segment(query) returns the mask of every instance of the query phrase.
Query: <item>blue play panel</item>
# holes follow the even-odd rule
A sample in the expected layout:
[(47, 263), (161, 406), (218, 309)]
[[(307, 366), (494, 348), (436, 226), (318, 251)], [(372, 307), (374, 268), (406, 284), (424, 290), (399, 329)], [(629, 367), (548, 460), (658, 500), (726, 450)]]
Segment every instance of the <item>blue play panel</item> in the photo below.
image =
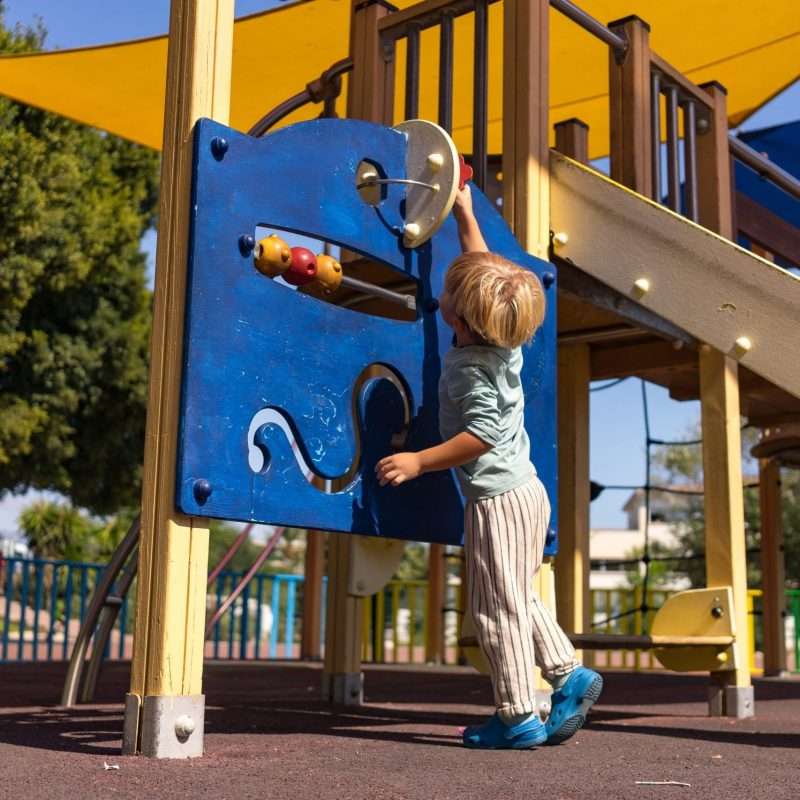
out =
[[(414, 250), (402, 246), (404, 187), (391, 184), (377, 209), (364, 203), (356, 190), (356, 168), (363, 159), (370, 159), (383, 175), (405, 178), (406, 136), (392, 129), (356, 120), (318, 120), (288, 127), (257, 140), (206, 119), (196, 127), (183, 375), (176, 487), (176, 507), (185, 514), (450, 544), (462, 543), (463, 501), (451, 472), (430, 474), (397, 488), (379, 486), (373, 474), (376, 461), (393, 451), (393, 440), (406, 439), (403, 449), (418, 450), (438, 442), (437, 387), (442, 356), (451, 345), (452, 334), (436, 310), (446, 267), (460, 252), (455, 222), (450, 217), (431, 240)], [(418, 285), (416, 321), (386, 319), (331, 305), (265, 277), (254, 268), (251, 246), (256, 226), (326, 241), (387, 265)], [(525, 352), (526, 427), (531, 437), (534, 462), (555, 507), (548, 553), (556, 548), (556, 268), (523, 252), (491, 202), (473, 188), (475, 209), (489, 248), (538, 273), (547, 288), (548, 313), (545, 325)]]

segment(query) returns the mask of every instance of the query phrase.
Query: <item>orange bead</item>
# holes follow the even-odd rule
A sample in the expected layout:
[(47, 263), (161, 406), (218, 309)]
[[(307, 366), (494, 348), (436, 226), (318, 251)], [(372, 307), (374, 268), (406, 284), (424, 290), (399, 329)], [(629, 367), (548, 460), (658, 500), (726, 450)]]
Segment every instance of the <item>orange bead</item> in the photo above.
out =
[(263, 274), (271, 278), (282, 275), (289, 269), (292, 259), (291, 251), (287, 243), (274, 233), (258, 242), (254, 251), (254, 260), (256, 268)]
[(337, 290), (342, 283), (343, 273), (341, 265), (338, 261), (331, 256), (326, 254), (320, 254), (316, 256), (317, 266), (316, 280), (322, 286), (326, 293), (331, 293)]

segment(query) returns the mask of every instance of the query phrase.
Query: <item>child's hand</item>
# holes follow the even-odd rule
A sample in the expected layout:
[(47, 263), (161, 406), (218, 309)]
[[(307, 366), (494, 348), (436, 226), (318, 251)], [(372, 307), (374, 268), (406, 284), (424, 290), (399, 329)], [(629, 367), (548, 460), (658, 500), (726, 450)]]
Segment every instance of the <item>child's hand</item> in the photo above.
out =
[(465, 184), (463, 188), (457, 190), (453, 211), (456, 216), (465, 217), (469, 217), (473, 215), (472, 198), (469, 184)]
[(383, 458), (376, 466), (375, 471), (381, 486), (387, 485), (398, 486), (405, 482), (419, 477), (422, 473), (422, 463), (418, 453), (408, 452), (402, 452)]

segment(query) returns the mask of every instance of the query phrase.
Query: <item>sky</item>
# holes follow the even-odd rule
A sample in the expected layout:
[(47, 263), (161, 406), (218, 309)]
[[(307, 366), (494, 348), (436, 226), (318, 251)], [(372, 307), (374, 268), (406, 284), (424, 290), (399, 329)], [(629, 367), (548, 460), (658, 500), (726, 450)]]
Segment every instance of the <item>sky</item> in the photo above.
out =
[[(169, 0), (5, 0), (6, 24), (33, 24), (37, 16), (42, 18), (48, 31), (47, 49), (66, 49), (165, 34), (168, 28)], [(628, 380), (608, 390), (593, 392), (591, 398), (591, 478), (599, 483), (633, 485), (642, 483), (645, 473), (644, 431), (640, 383), (636, 380)], [(699, 422), (699, 402), (673, 402), (665, 390), (651, 384), (648, 388), (652, 433), (655, 438), (676, 439), (694, 434)], [(749, 130), (778, 124), (800, 118), (800, 81), (752, 117), (742, 129)], [(626, 523), (621, 508), (628, 494), (617, 491), (605, 491), (591, 506), (592, 527), (621, 527)], [(14, 531), (17, 514), (31, 498), (10, 498), (0, 502), (0, 533)], [(236, 16), (247, 15), (283, 4), (281, 0), (235, 0)], [(155, 244), (155, 234), (148, 234), (142, 244), (152, 260)]]

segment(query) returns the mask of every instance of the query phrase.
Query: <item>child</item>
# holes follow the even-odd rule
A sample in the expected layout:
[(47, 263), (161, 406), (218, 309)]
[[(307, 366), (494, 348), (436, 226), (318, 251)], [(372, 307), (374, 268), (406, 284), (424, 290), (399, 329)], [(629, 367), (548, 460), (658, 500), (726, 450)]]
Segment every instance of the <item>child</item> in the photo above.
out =
[[(531, 339), (545, 317), (544, 290), (535, 275), (489, 252), (473, 213), (469, 187), (459, 192), (454, 209), (463, 254), (449, 266), (440, 303), (441, 316), (454, 329), (454, 346), (445, 356), (439, 388), (440, 430), (444, 443), (417, 453), (397, 453), (381, 460), (375, 468), (381, 484), (397, 486), (426, 472), (454, 468), (467, 501), (465, 511), (465, 555), (468, 573), (469, 602), (481, 649), (489, 662), (497, 712), (485, 724), (464, 730), (464, 745), (475, 748), (522, 749), (565, 741), (583, 725), (589, 708), (598, 698), (602, 688), (602, 676), (578, 664), (571, 643), (533, 590), (533, 579), (541, 565), (550, 509), (547, 494), (530, 460), (530, 444), (524, 425), (524, 401), (520, 375), (522, 364), (521, 345)], [(550, 717), (544, 725), (536, 712), (534, 684), (534, 651), (538, 654), (544, 676), (553, 686)]]

